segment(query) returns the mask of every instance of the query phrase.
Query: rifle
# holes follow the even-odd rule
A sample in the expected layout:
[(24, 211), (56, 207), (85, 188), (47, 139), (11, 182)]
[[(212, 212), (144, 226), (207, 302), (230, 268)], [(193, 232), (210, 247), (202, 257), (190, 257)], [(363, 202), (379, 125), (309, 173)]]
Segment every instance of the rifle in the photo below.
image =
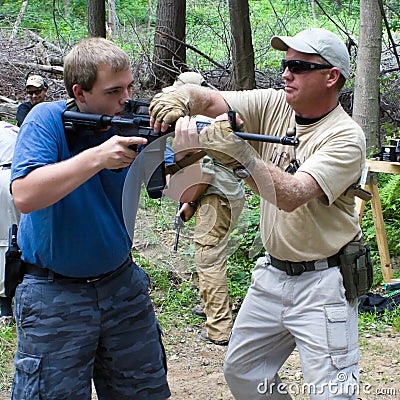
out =
[[(176, 254), (178, 246), (180, 232), (181, 228), (184, 224), (184, 217), (181, 215), (177, 216), (176, 214), (175, 216), (174, 225), (174, 229), (176, 233), (175, 236), (175, 238), (173, 250)], [(184, 203), (179, 202), (177, 206), (176, 213), (177, 214), (181, 208), (183, 204)]]
[[(91, 135), (111, 126), (115, 128), (116, 134), (122, 136), (133, 136), (146, 138), (148, 147), (146, 153), (144, 171), (147, 192), (151, 198), (158, 198), (162, 197), (162, 191), (166, 184), (164, 154), (166, 147), (167, 134), (171, 133), (172, 130), (160, 134), (155, 132), (150, 126), (149, 103), (142, 102), (137, 100), (126, 100), (123, 113), (123, 117), (117, 116), (100, 115), (68, 110), (64, 111), (62, 117), (68, 145), (72, 153), (78, 135)], [(130, 147), (136, 151), (143, 150), (134, 145)], [(161, 138), (164, 135), (164, 140), (156, 140)]]
[[(115, 128), (117, 135), (126, 136), (134, 136), (146, 138), (148, 142), (147, 146), (151, 149), (146, 151), (145, 181), (147, 190), (151, 198), (160, 198), (163, 190), (166, 184), (164, 155), (167, 136), (175, 131), (173, 124), (168, 131), (156, 133), (150, 126), (150, 117), (148, 111), (149, 103), (143, 102), (136, 100), (126, 100), (125, 107), (123, 113), (123, 117), (84, 113), (68, 110), (64, 111), (62, 117), (68, 145), (71, 152), (79, 134), (91, 135), (111, 126)], [(239, 137), (245, 140), (250, 140), (294, 146), (298, 146), (299, 142), (297, 138), (293, 136), (286, 136), (282, 137), (272, 136), (242, 132), (233, 132)], [(210, 123), (197, 121), (197, 128), (199, 132)], [(165, 140), (156, 140), (163, 138)]]

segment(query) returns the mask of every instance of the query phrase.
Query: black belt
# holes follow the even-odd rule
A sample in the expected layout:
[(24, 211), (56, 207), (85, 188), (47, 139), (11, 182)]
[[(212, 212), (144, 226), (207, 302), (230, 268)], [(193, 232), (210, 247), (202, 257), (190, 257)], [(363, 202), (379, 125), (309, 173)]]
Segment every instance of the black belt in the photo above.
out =
[(11, 163), (9, 163), (1, 165), (1, 169), (5, 170), (7, 169), (11, 169)]
[(40, 267), (34, 264), (23, 262), (24, 274), (34, 275), (32, 276), (47, 278), (51, 280), (55, 280), (60, 279), (72, 281), (78, 283), (90, 283), (98, 281), (103, 279), (109, 276), (119, 270), (131, 264), (131, 260), (129, 259), (116, 269), (112, 271), (93, 277), (71, 277), (60, 274), (53, 271), (47, 268)]
[(339, 254), (337, 254), (322, 260), (298, 262), (285, 261), (277, 259), (270, 255), (271, 261), (271, 265), (276, 268), (287, 273), (287, 275), (294, 276), (300, 275), (304, 272), (320, 270), (324, 270), (328, 268), (340, 265), (340, 259)]

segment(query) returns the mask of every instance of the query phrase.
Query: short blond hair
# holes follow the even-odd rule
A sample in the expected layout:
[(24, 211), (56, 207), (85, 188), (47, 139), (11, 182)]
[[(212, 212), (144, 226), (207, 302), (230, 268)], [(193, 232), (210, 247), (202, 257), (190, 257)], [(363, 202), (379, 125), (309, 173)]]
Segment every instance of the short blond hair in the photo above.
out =
[(83, 90), (87, 91), (91, 90), (97, 78), (97, 74), (98, 68), (101, 64), (110, 66), (116, 72), (127, 70), (131, 67), (128, 55), (114, 43), (106, 39), (98, 37), (84, 39), (74, 46), (64, 59), (64, 81), (65, 87), (70, 97), (74, 97), (72, 88), (75, 84), (79, 84)]

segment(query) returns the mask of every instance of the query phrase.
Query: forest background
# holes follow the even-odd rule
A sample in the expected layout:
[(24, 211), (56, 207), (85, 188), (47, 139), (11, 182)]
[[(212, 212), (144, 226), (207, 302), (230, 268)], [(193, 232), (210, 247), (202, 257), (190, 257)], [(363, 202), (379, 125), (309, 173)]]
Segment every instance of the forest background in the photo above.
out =
[[(43, 74), (49, 83), (48, 100), (67, 98), (62, 79), (62, 60), (73, 44), (85, 36), (106, 36), (117, 43), (130, 55), (135, 79), (135, 98), (147, 101), (162, 87), (172, 83), (176, 75), (187, 70), (199, 71), (217, 89), (283, 88), (280, 65), (283, 53), (272, 50), (268, 41), (274, 35), (292, 35), (307, 27), (322, 27), (337, 33), (347, 44), (352, 60), (351, 77), (339, 98), (345, 108), (363, 127), (368, 139), (370, 157), (392, 138), (400, 138), (399, 77), (399, 58), (397, 54), (400, 24), (400, 5), (398, 0), (319, 0), (225, 0), (137, 0), (133, 1), (75, 0), (40, 0), (10, 1), (0, 0), (0, 116), (13, 123), (17, 104), (25, 100), (24, 84), (27, 73)], [(200, 321), (190, 315), (190, 309), (198, 300), (193, 260), (192, 221), (182, 227), (178, 253), (173, 253), (175, 204), (167, 199), (151, 200), (143, 193), (140, 212), (136, 224), (134, 255), (152, 278), (152, 295), (164, 329), (191, 329), (199, 326)], [(235, 311), (239, 308), (250, 281), (250, 276), (255, 260), (262, 252), (259, 236), (259, 198), (248, 190), (246, 205), (237, 228), (232, 234), (228, 267), (229, 288)], [(395, 278), (399, 276), (400, 175), (379, 174), (378, 178), (391, 260)], [(371, 207), (366, 204), (362, 225), (365, 238), (370, 245), (375, 263), (374, 291), (381, 293), (383, 283)], [(396, 332), (400, 331), (400, 310), (382, 315), (360, 316), (360, 332), (383, 331), (389, 327)], [(0, 368), (0, 388), (9, 388), (15, 332), (12, 327), (0, 332), (0, 353), (2, 360), (10, 360)], [(250, 27), (250, 39), (244, 33)]]

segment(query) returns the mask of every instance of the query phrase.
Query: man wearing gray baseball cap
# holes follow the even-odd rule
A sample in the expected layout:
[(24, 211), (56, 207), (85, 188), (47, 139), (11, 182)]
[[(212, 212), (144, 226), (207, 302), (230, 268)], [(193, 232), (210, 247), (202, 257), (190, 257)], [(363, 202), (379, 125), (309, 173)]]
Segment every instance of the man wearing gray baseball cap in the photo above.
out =
[[(286, 52), (282, 64), (283, 90), (267, 89), (219, 92), (186, 85), (152, 100), (150, 109), (154, 130), (165, 130), (167, 125), (184, 114), (176, 123), (175, 140), (184, 148), (190, 143), (195, 152), (201, 148), (244, 179), (261, 196), (260, 215), (260, 228), (266, 255), (258, 259), (252, 274), (252, 282), (235, 320), (224, 364), (224, 374), (231, 391), (237, 400), (291, 399), (291, 390), (302, 390), (280, 381), (277, 373), (295, 348), (299, 350), (305, 384), (302, 389), (312, 400), (333, 399), (357, 399), (359, 362), (357, 314), (357, 297), (362, 291), (354, 289), (353, 276), (346, 271), (365, 271), (369, 268), (353, 194), (348, 189), (360, 178), (365, 162), (365, 137), (363, 131), (338, 102), (339, 92), (350, 75), (350, 60), (345, 46), (338, 36), (324, 29), (311, 28), (292, 36), (274, 36), (271, 41), (272, 48)], [(243, 119), (245, 132), (283, 137), (294, 132), (299, 141), (298, 148), (269, 142), (253, 148), (233, 134), (230, 124), (221, 117), (230, 107)], [(187, 115), (201, 114), (220, 119), (197, 135)], [(355, 280), (361, 282), (365, 276), (356, 276)]]
[(310, 28), (300, 32), (293, 37), (285, 36), (276, 36), (271, 39), (271, 46), (277, 50), (286, 51), (290, 48), (299, 52), (309, 54), (318, 54), (331, 66), (338, 68), (345, 79), (350, 78), (350, 61), (348, 51), (345, 45), (338, 36), (327, 30), (320, 28)]

